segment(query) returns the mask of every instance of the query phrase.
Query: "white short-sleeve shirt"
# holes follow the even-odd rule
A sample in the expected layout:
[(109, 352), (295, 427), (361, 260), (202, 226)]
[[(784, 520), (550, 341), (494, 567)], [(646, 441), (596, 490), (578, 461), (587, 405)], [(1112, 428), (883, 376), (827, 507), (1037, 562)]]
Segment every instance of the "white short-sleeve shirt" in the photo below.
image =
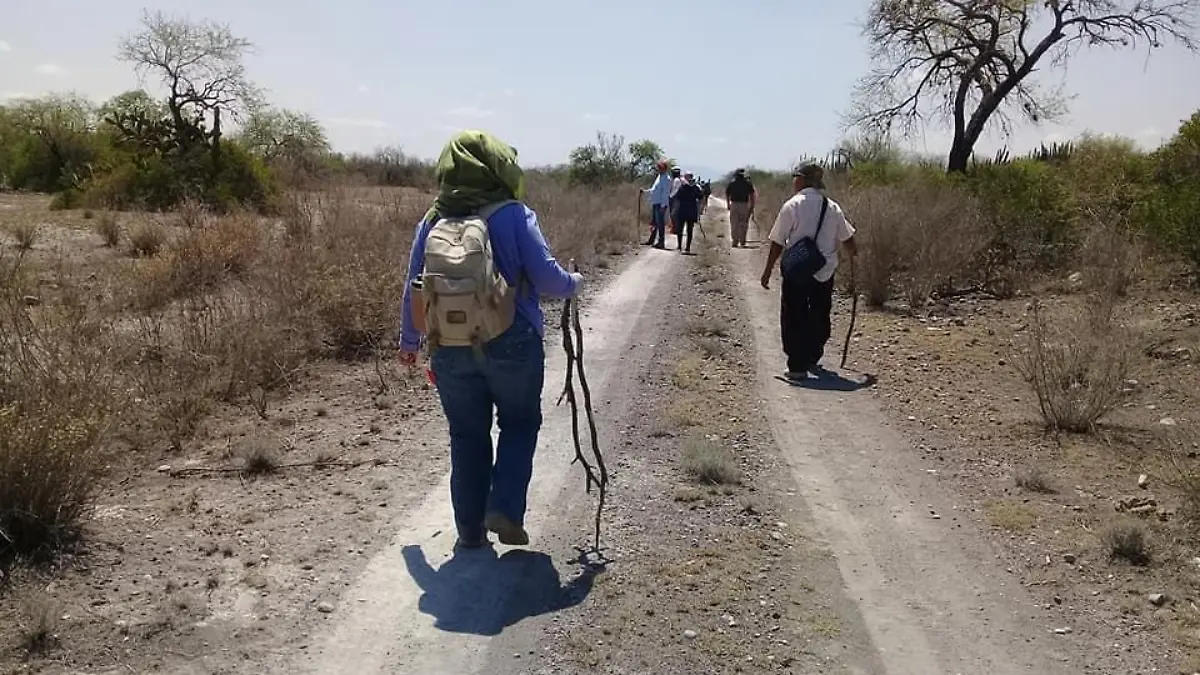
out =
[(806, 237), (816, 237), (817, 246), (826, 258), (826, 264), (813, 276), (817, 281), (826, 282), (832, 278), (838, 265), (837, 245), (855, 235), (855, 228), (848, 222), (840, 205), (830, 198), (824, 221), (817, 236), (817, 227), (822, 205), (822, 192), (813, 188), (806, 188), (792, 197), (782, 206), (769, 235), (770, 240), (786, 249)]

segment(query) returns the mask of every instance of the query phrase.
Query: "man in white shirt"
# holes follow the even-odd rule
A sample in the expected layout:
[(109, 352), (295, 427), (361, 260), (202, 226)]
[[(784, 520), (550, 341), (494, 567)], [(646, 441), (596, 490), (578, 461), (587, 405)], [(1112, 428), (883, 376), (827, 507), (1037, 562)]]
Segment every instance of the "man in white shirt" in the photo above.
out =
[(813, 274), (789, 278), (784, 274), (781, 295), (781, 334), (783, 349), (787, 356), (787, 378), (801, 381), (817, 368), (831, 333), (832, 294), (840, 244), (847, 250), (852, 268), (857, 251), (854, 227), (848, 222), (840, 205), (824, 196), (823, 171), (818, 165), (808, 164), (796, 168), (793, 172), (795, 195), (782, 206), (769, 236), (770, 248), (760, 283), (764, 289), (769, 289), (773, 270), (785, 250), (806, 239), (815, 240), (817, 248), (825, 259), (825, 264)]

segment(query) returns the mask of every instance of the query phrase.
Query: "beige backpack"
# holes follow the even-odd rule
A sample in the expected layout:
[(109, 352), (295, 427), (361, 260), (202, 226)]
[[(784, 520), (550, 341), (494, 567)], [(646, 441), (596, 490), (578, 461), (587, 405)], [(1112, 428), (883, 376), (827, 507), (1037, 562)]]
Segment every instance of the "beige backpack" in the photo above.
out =
[(436, 220), (427, 237), (423, 272), (420, 285), (423, 304), (427, 343), (430, 352), (440, 346), (479, 346), (499, 336), (511, 326), (515, 317), (517, 290), (509, 285), (495, 266), (487, 219), (502, 207), (515, 202), (511, 200), (487, 206), (476, 214)]

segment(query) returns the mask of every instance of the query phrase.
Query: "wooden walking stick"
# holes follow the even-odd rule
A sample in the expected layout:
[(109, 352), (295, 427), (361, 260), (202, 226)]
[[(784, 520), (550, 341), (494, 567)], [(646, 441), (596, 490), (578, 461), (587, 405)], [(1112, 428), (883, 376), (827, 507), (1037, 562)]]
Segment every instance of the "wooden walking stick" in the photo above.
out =
[[(585, 477), (585, 490), (589, 495), (593, 488), (598, 488), (598, 502), (594, 519), (594, 552), (600, 558), (601, 518), (606, 499), (606, 491), (609, 477), (604, 459), (599, 447), (590, 390), (584, 370), (583, 332), (579, 320), (578, 301), (569, 297), (564, 303), (561, 322), (564, 349), (567, 359), (567, 369), (563, 392), (558, 401), (559, 405), (566, 398), (572, 413), (572, 432), (575, 457), (572, 463), (581, 463)], [(575, 392), (574, 373), (578, 375), (589, 434), (590, 447), (594, 466), (583, 453), (580, 437), (578, 408), (580, 404)], [(579, 271), (573, 260), (570, 265), (574, 271)]]
[(844, 342), (843, 350), (840, 367), (844, 368), (846, 364), (851, 338), (854, 328), (857, 313), (858, 295), (856, 290), (855, 273), (855, 258), (851, 256), (850, 267), (850, 292), (852, 296), (852, 309), (850, 323)]

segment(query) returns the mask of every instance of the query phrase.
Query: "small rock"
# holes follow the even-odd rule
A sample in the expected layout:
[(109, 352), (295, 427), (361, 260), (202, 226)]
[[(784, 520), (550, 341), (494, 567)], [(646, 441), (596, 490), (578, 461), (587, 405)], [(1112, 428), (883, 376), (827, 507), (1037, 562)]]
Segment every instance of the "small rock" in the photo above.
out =
[(41, 305), (41, 299), (37, 296), (31, 295), (27, 295), (22, 298), (23, 303), (27, 306), (33, 307)]
[(1159, 424), (1165, 426), (1176, 426), (1177, 423), (1175, 419), (1170, 417), (1165, 417), (1159, 420)]
[(317, 608), (319, 612), (328, 614), (334, 612), (334, 607), (331, 603), (327, 602), (322, 602), (318, 604)]
[(166, 464), (160, 465), (157, 469), (158, 472), (163, 473), (169, 473), (171, 470), (171, 466)]
[(689, 629), (685, 630), (683, 634), (686, 639), (691, 640), (697, 638), (697, 633), (693, 630)]
[(1064, 627), (1060, 628), (1054, 629), (1054, 633), (1058, 635), (1067, 635), (1073, 632), (1070, 627)]
[(1147, 596), (1147, 598), (1151, 604), (1157, 607), (1161, 607), (1166, 603), (1168, 599), (1166, 595), (1162, 593), (1152, 593)]
[(1140, 474), (1137, 480), (1138, 487), (1143, 489), (1147, 489), (1149, 480), (1148, 474)]
[(1069, 564), (1075, 564), (1077, 560), (1077, 556), (1071, 553), (1067, 553), (1063, 555), (1064, 561)]

